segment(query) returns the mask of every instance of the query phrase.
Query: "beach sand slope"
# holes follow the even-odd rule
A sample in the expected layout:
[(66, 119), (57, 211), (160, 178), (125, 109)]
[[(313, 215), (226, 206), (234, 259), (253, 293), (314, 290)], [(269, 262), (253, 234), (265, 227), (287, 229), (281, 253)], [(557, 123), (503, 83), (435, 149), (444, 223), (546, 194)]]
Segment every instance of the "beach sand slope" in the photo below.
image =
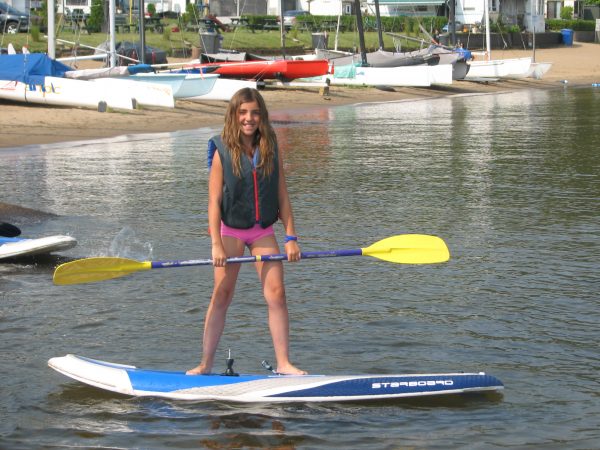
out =
[[(201, 128), (207, 126), (221, 126), (227, 103), (214, 101), (199, 102), (178, 100), (174, 109), (160, 108), (147, 108), (131, 111), (114, 111), (105, 113), (79, 108), (48, 107), (9, 102), (0, 100), (0, 122), (2, 126), (0, 137), (0, 148), (12, 148), (30, 145), (95, 139), (141, 133), (168, 132)], [(600, 82), (600, 44), (575, 42), (573, 46), (536, 50), (535, 61), (553, 63), (552, 69), (541, 79), (503, 80), (492, 83), (483, 83), (467, 81), (458, 81), (449, 86), (424, 88), (396, 88), (391, 92), (373, 88), (331, 87), (328, 97), (321, 95), (318, 88), (268, 88), (262, 91), (271, 113), (369, 102), (383, 102), (431, 98), (469, 93), (489, 93), (529, 89), (550, 89), (564, 87), (563, 80), (569, 80), (567, 86), (585, 85)], [(531, 50), (497, 50), (492, 52), (492, 59), (502, 59), (531, 56)]]

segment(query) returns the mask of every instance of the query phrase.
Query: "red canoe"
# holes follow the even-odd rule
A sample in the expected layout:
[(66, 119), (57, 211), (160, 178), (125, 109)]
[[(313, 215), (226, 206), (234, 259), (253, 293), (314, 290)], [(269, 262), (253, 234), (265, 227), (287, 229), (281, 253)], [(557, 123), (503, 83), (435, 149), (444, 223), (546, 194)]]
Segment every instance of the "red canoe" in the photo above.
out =
[(261, 80), (268, 79), (293, 80), (293, 79), (320, 76), (330, 73), (330, 66), (328, 60), (274, 60), (209, 63), (194, 64), (186, 65), (184, 69), (196, 68), (205, 69), (211, 73), (219, 74), (223, 77)]

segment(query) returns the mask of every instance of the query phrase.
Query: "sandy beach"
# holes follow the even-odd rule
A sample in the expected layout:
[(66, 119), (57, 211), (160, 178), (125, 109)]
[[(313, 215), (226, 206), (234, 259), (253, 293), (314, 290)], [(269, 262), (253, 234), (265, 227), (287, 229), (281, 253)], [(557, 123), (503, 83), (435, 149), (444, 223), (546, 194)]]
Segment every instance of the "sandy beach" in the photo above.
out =
[[(131, 111), (117, 111), (102, 113), (92, 110), (69, 108), (48, 107), (15, 103), (0, 100), (0, 121), (2, 128), (0, 139), (0, 148), (12, 148), (21, 146), (93, 139), (149, 132), (167, 132), (221, 125), (226, 102), (201, 102), (178, 100), (174, 109), (162, 108), (147, 108)], [(600, 44), (575, 42), (571, 47), (564, 46), (548, 49), (536, 49), (535, 58), (536, 62), (552, 62), (552, 68), (542, 79), (504, 80), (487, 84), (468, 81), (458, 81), (449, 86), (425, 88), (397, 88), (392, 92), (371, 88), (330, 87), (330, 96), (322, 96), (317, 88), (266, 88), (263, 93), (271, 112), (371, 102), (399, 101), (409, 99), (438, 97), (469, 93), (490, 93), (523, 89), (544, 89), (565, 88), (564, 79), (569, 87), (600, 82)], [(501, 59), (531, 56), (533, 52), (524, 50), (496, 50), (492, 52), (493, 59)]]

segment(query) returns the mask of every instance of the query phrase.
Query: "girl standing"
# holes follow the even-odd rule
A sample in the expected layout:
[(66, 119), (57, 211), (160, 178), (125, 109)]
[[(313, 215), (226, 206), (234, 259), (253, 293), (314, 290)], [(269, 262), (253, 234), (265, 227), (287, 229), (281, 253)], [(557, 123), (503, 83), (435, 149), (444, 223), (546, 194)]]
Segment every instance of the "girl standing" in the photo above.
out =
[[(280, 217), (285, 230), (285, 251), (289, 261), (298, 261), (300, 257), (291, 206), (284, 174), (282, 159), (278, 151), (276, 135), (269, 121), (268, 112), (263, 98), (257, 90), (244, 87), (233, 96), (227, 108), (223, 132), (209, 140), (209, 163), (210, 169), (208, 211), (209, 226), (212, 242), (212, 257), (214, 268), (214, 288), (205, 319), (202, 360), (198, 366), (188, 371), (190, 375), (211, 373), (216, 349), (224, 328), (227, 310), (233, 298), (240, 264), (225, 264), (228, 257), (242, 256), (246, 246), (255, 255), (280, 253), (272, 226)], [(284, 282), (282, 261), (270, 262), (257, 262), (256, 267), (268, 309), (268, 322), (273, 341), (278, 374), (307, 374), (289, 361), (289, 321)]]

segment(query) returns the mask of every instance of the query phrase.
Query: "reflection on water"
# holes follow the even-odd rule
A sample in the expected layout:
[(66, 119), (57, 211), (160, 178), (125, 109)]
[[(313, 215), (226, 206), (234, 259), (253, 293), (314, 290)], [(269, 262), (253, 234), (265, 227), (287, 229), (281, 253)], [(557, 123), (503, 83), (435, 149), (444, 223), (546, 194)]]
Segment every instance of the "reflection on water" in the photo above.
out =
[[(96, 284), (57, 287), (51, 284), (52, 260), (0, 265), (2, 351), (7, 362), (0, 373), (4, 390), (0, 421), (3, 440), (10, 448), (58, 445), (160, 448), (214, 447), (365, 448), (441, 448), (471, 446), (475, 439), (488, 447), (523, 446), (593, 448), (598, 441), (597, 369), (598, 277), (597, 255), (600, 183), (596, 136), (600, 135), (600, 91), (567, 89), (472, 96), (273, 114), (286, 166), (303, 251), (361, 248), (389, 236), (402, 233), (430, 233), (442, 236), (451, 248), (452, 260), (444, 265), (404, 266), (362, 257), (307, 261), (285, 267), (292, 327), (292, 360), (313, 373), (369, 373), (487, 371), (506, 384), (504, 396), (466, 396), (362, 404), (244, 405), (172, 402), (155, 399), (131, 399), (79, 385), (47, 369), (46, 359), (71, 352), (115, 362), (162, 369), (186, 369), (198, 362), (203, 318), (212, 286), (211, 268), (197, 267), (144, 272)], [(188, 132), (114, 140), (9, 153), (0, 159), (0, 187), (11, 194), (5, 201), (59, 215), (21, 226), (28, 235), (72, 234), (80, 243), (61, 258), (114, 254), (141, 259), (187, 259), (208, 257), (206, 139), (219, 130), (202, 129)], [(273, 358), (264, 305), (252, 266), (244, 265), (214, 370), (224, 369), (227, 349), (232, 348), (237, 372), (261, 372), (260, 360)]]

